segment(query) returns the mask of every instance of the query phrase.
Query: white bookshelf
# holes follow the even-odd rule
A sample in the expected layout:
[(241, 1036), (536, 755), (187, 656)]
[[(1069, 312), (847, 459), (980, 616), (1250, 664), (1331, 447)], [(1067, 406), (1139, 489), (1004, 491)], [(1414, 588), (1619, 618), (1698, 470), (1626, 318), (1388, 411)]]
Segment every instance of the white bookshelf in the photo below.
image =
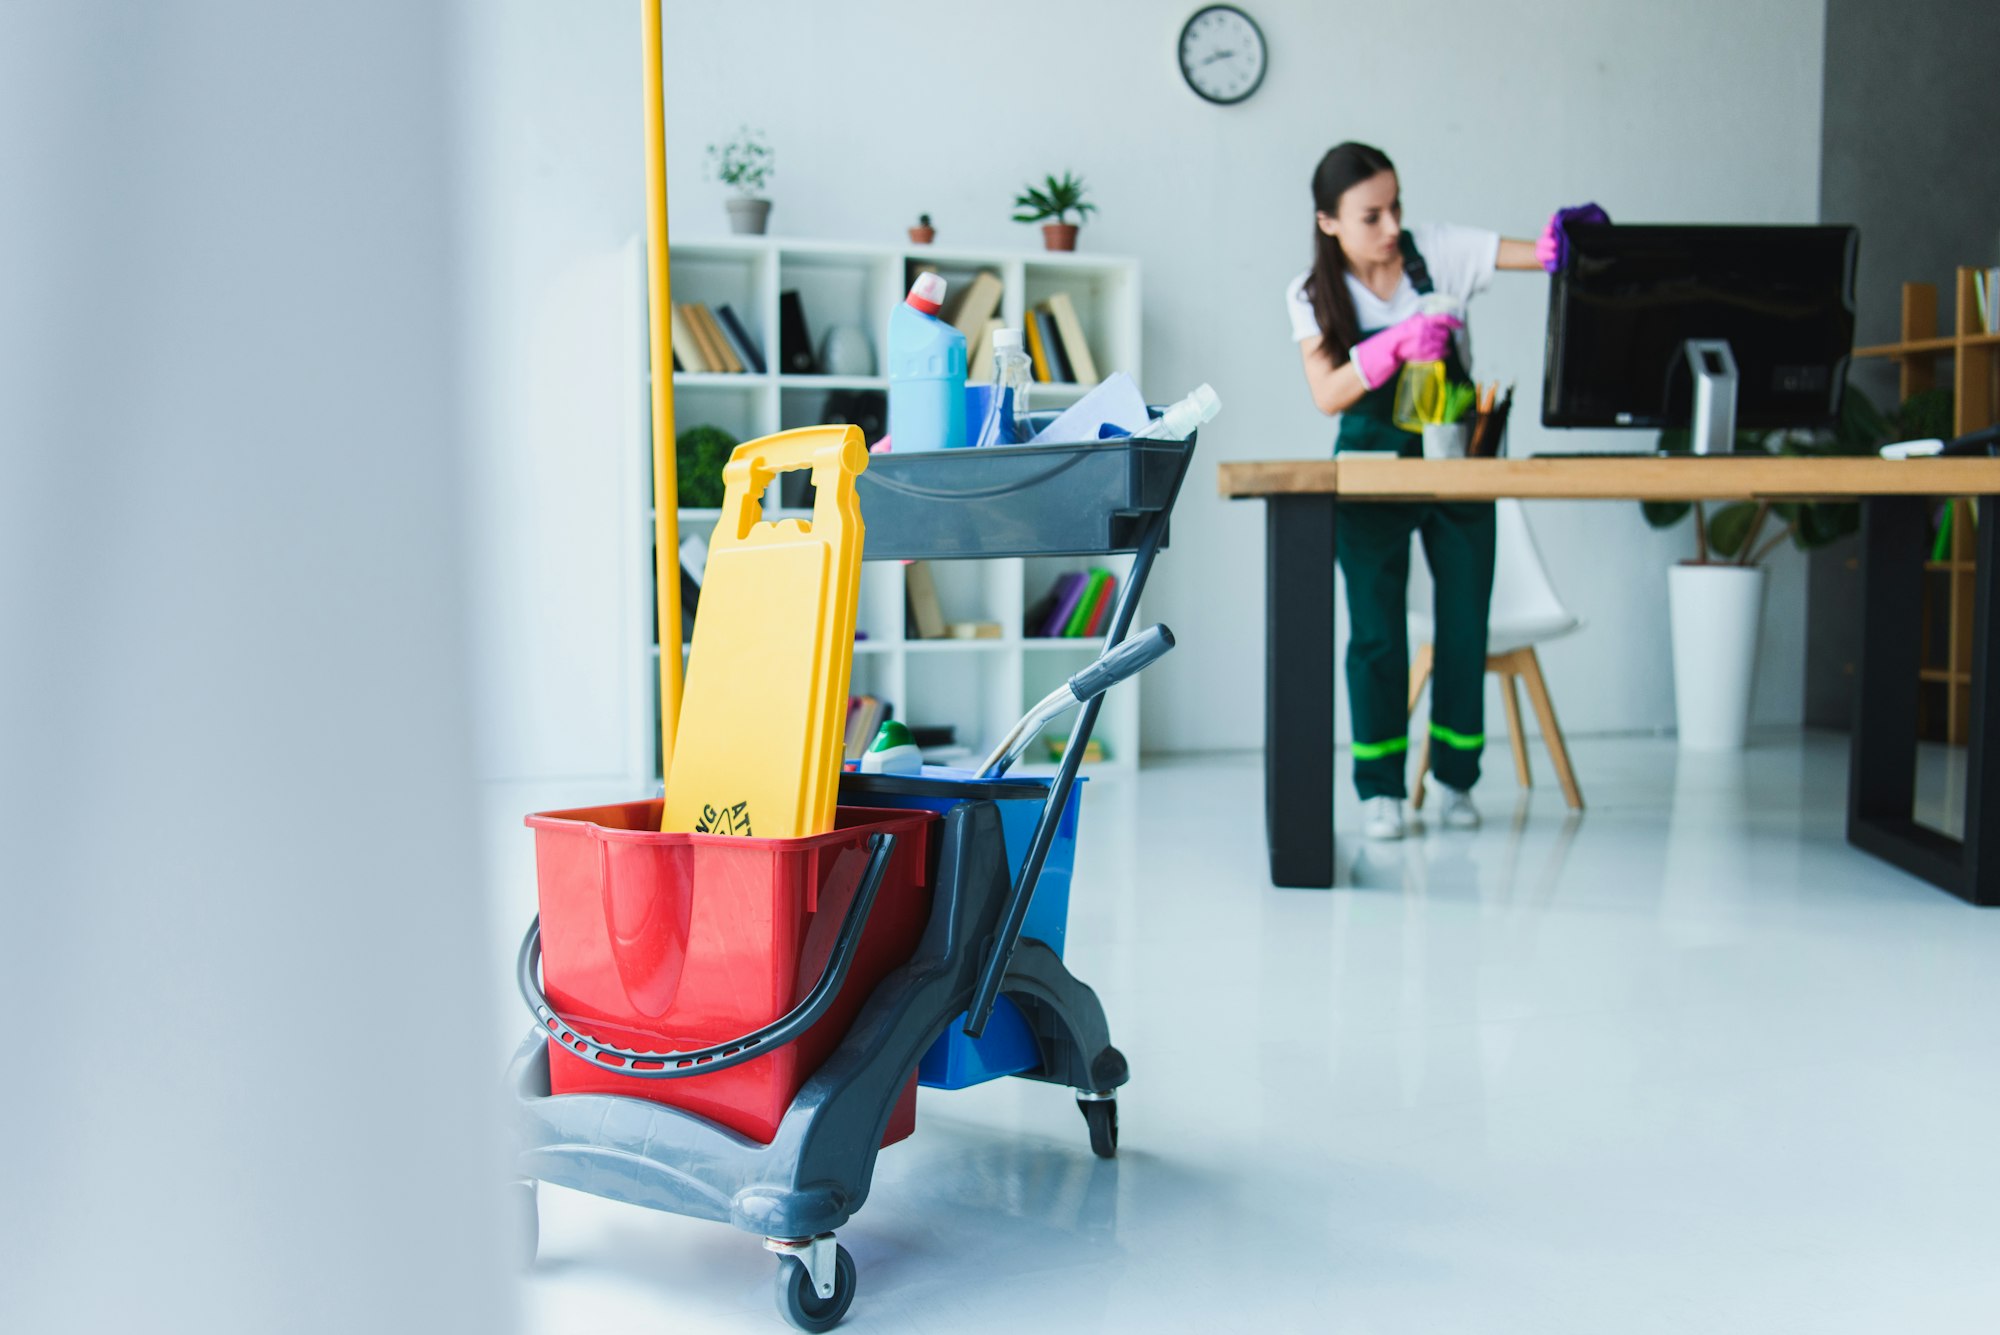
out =
[[(888, 320), (918, 265), (935, 265), (955, 295), (982, 269), (997, 273), (1003, 285), (1000, 317), (1017, 329), (1027, 309), (1058, 291), (1070, 294), (1099, 372), (1128, 371), (1144, 385), (1140, 354), (1139, 268), (1135, 260), (1086, 254), (876, 246), (770, 237), (730, 237), (671, 245), (672, 291), (675, 302), (728, 303), (765, 356), (767, 374), (675, 373), (676, 430), (711, 423), (741, 440), (819, 422), (829, 391), (888, 389), (887, 375), (837, 376), (784, 374), (778, 365), (780, 293), (797, 290), (816, 354), (828, 328), (850, 324), (864, 330), (881, 373)], [(1101, 651), (1102, 639), (1042, 640), (1023, 635), (1025, 615), (1064, 571), (1100, 566), (1125, 579), (1130, 557), (934, 562), (931, 569), (947, 622), (998, 622), (1003, 637), (996, 640), (921, 640), (906, 623), (905, 568), (899, 561), (864, 564), (851, 692), (884, 697), (907, 724), (952, 726), (957, 743), (980, 755), (1030, 706)], [(1107, 758), (1085, 771), (1126, 771), (1137, 765), (1139, 745), (1138, 680), (1122, 683), (1107, 697), (1095, 731)], [(1037, 408), (1064, 407), (1085, 391), (1074, 384), (1036, 384), (1033, 402)], [(720, 516), (714, 510), (681, 510), (682, 534), (711, 528)], [(1037, 745), (1016, 768), (1027, 773), (1052, 773), (1046, 751)], [(638, 555), (648, 607), (653, 598), (649, 519), (647, 548)]]

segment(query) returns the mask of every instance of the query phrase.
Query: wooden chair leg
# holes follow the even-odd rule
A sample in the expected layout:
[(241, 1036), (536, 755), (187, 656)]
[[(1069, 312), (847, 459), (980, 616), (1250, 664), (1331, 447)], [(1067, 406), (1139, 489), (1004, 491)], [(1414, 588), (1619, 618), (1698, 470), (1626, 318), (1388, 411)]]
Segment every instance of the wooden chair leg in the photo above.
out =
[(1434, 645), (1427, 643), (1419, 647), (1414, 655), (1409, 676), (1408, 713), (1413, 715), (1433, 669), (1434, 661)]
[(1427, 729), (1417, 742), (1415, 778), (1412, 785), (1410, 802), (1413, 809), (1420, 810), (1423, 806), (1430, 763), (1430, 738)]
[(1519, 785), (1523, 790), (1532, 788), (1532, 777), (1518, 692), (1519, 670), (1513, 664), (1514, 655), (1509, 654), (1507, 666), (1498, 670), (1499, 682), (1509, 730), (1511, 749)]
[(1522, 674), (1568, 805), (1574, 810), (1582, 810), (1584, 805), (1546, 683), (1534, 650), (1530, 648), (1523, 651)]

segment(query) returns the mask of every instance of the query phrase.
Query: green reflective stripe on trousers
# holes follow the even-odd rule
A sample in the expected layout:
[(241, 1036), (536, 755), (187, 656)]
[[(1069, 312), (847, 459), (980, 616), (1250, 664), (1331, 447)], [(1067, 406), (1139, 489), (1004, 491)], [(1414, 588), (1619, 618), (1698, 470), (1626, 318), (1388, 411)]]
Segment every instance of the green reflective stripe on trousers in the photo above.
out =
[(1482, 748), (1485, 740), (1483, 733), (1470, 735), (1457, 732), (1436, 723), (1430, 723), (1430, 733), (1434, 738), (1452, 747), (1462, 750), (1474, 750)]
[(1356, 741), (1352, 745), (1353, 754), (1357, 760), (1370, 760), (1408, 750), (1408, 738), (1405, 736), (1374, 743)]

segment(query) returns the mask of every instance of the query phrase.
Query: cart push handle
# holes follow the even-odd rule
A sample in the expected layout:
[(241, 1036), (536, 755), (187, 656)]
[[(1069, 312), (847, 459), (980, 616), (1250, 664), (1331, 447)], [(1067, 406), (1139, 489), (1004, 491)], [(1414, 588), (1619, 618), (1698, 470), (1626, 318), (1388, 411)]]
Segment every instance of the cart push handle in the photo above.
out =
[(671, 1079), (712, 1073), (747, 1062), (799, 1037), (822, 1017), (839, 993), (854, 960), (869, 915), (896, 846), (896, 836), (882, 831), (870, 837), (868, 862), (819, 980), (798, 1005), (774, 1022), (739, 1038), (699, 1049), (664, 1052), (633, 1051), (601, 1043), (581, 1033), (551, 1007), (536, 977), (541, 954), (539, 914), (530, 924), (517, 958), (517, 982), (521, 995), (541, 1026), (570, 1053), (604, 1070), (636, 1078)]
[[(981, 1037), (997, 1002), (1039, 878), (1104, 699), (1102, 690), (1085, 700), (1074, 723), (1033, 838), (983, 964), (962, 1030), (970, 1039)], [(1105, 637), (1107, 652), (1099, 663), (1112, 656), (1109, 650), (1125, 641), (1137, 609), (1137, 603), (1159, 551), (1194, 448), (1194, 437), (1190, 435), (1176, 476), (1160, 509), (1147, 515), (1124, 587), (1120, 591)], [(1144, 660), (1148, 663), (1171, 646), (1171, 635), (1163, 635), (1166, 644)]]
[(1170, 651), (1176, 643), (1170, 629), (1158, 623), (1130, 639), (1113, 645), (1091, 664), (1071, 677), (1022, 717), (975, 771), (979, 778), (1000, 778), (1051, 719), (1106, 692), (1110, 687), (1140, 671)]

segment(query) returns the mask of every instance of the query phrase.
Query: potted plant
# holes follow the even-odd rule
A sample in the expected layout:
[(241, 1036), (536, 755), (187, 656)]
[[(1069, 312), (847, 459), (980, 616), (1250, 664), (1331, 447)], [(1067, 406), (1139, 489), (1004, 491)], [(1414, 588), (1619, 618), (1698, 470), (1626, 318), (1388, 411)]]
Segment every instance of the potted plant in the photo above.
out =
[[(1708, 505), (1698, 502), (1642, 502), (1647, 523), (1661, 530), (1694, 518), (1695, 554), (1669, 571), (1669, 606), (1679, 743), (1688, 750), (1738, 750), (1745, 744), (1766, 575), (1761, 562), (1788, 539), (1801, 551), (1826, 545), (1859, 530), (1859, 507), (1851, 503), (1742, 502)], [(1832, 431), (1738, 432), (1734, 451), (1813, 457), (1869, 455), (1894, 436), (1894, 428), (1859, 390), (1848, 388), (1839, 425)], [(1668, 453), (1687, 453), (1691, 447), (1689, 431), (1663, 432), (1659, 448)]]
[(735, 191), (736, 195), (726, 201), (732, 232), (761, 235), (766, 229), (771, 203), (761, 193), (774, 169), (774, 155), (760, 131), (743, 126), (733, 140), (707, 146), (708, 175)]
[(929, 214), (920, 214), (916, 225), (908, 228), (908, 237), (913, 244), (930, 244), (934, 239), (936, 233)]
[[(1096, 210), (1096, 206), (1085, 199), (1085, 185), (1081, 179), (1067, 172), (1060, 178), (1050, 175), (1040, 187), (1030, 184), (1018, 195), (1014, 203), (1016, 210), (1013, 220), (1020, 223), (1032, 223), (1050, 219), (1043, 227), (1046, 248), (1051, 251), (1073, 251), (1075, 247), (1079, 224)], [(1068, 220), (1072, 212), (1078, 220), (1075, 224)]]

